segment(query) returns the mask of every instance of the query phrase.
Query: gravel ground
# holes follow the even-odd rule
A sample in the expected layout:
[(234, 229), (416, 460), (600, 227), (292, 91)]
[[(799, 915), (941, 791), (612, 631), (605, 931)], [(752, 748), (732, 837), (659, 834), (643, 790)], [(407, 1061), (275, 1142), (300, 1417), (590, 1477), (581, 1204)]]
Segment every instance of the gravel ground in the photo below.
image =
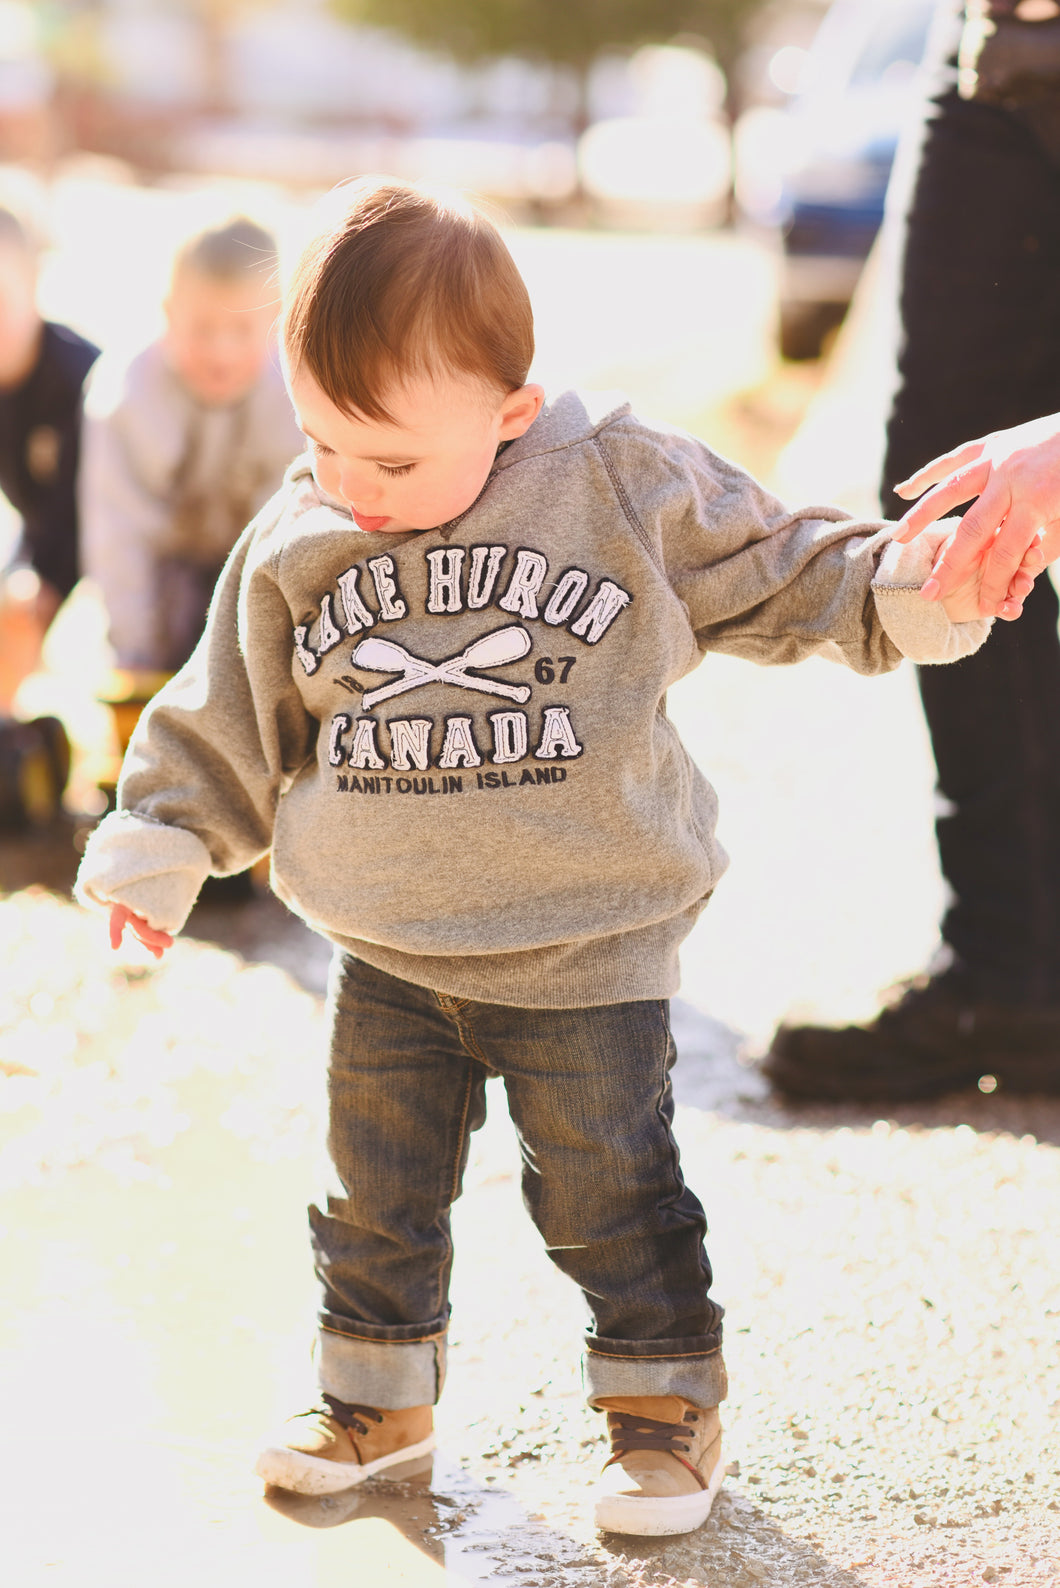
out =
[[(879, 1119), (845, 1108), (793, 1113), (772, 1104), (730, 1030), (679, 1002), (679, 1127), (687, 1173), (709, 1206), (718, 1291), (729, 1307), (728, 1480), (707, 1526), (689, 1538), (654, 1542), (599, 1538), (585, 1525), (583, 1491), (598, 1462), (599, 1420), (581, 1406), (575, 1360), (582, 1319), (579, 1299), (546, 1262), (519, 1202), (514, 1139), (496, 1088), (456, 1215), (453, 1356), (440, 1422), (444, 1453), (429, 1486), (379, 1485), (344, 1502), (305, 1502), (298, 1520), (316, 1527), (400, 1512), (427, 1560), (444, 1560), (450, 1580), (583, 1588), (821, 1584), (833, 1588), (938, 1588), (994, 1581), (1039, 1587), (1060, 1582), (1060, 1265), (1055, 1222), (1060, 1199), (1060, 1102), (973, 1094)], [(0, 945), (9, 974), (2, 1012), (0, 1186), (21, 1219), (59, 1185), (75, 1190), (89, 1168), (121, 1190), (158, 1181), (178, 1145), (204, 1151), (219, 1130), (261, 1162), (310, 1167), (320, 1114), (313, 1078), (323, 955), (271, 899), (237, 911), (200, 911), (191, 936), (159, 967), (109, 955), (98, 923), (40, 887), (0, 901)], [(303, 1257), (293, 1240), (256, 1258), (304, 1292)], [(8, 887), (40, 851), (0, 856)], [(197, 1274), (205, 1293), (221, 1276)]]

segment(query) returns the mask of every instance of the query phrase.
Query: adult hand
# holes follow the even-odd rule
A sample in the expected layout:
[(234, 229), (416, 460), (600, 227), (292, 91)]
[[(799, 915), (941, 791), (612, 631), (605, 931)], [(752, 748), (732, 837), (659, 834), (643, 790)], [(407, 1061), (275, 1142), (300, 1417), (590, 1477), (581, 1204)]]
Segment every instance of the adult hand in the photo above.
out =
[(1017, 617), (1038, 573), (1060, 554), (1060, 413), (982, 437), (934, 460), (895, 489), (906, 498), (928, 491), (895, 529), (895, 538), (904, 542), (969, 498), (977, 498), (963, 516), (922, 590), (927, 599), (945, 598), (966, 580), (976, 562), (983, 563), (979, 612), (1012, 619)]
[(161, 958), (164, 950), (172, 946), (174, 940), (170, 934), (151, 927), (147, 921), (124, 905), (113, 904), (110, 909), (109, 931), (111, 948), (116, 950), (120, 947), (126, 925), (132, 930), (135, 936), (157, 959)]

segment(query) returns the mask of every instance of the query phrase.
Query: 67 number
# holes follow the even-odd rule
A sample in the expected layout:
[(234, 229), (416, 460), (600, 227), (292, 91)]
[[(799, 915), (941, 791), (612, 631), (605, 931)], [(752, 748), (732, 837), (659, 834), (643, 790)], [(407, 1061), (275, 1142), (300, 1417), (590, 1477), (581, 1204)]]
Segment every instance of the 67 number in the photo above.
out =
[(572, 656), (562, 657), (557, 658), (555, 664), (551, 657), (542, 657), (538, 659), (534, 667), (534, 675), (538, 682), (544, 684), (550, 684), (556, 679), (556, 664), (560, 665), (559, 683), (566, 683), (570, 671), (577, 658)]

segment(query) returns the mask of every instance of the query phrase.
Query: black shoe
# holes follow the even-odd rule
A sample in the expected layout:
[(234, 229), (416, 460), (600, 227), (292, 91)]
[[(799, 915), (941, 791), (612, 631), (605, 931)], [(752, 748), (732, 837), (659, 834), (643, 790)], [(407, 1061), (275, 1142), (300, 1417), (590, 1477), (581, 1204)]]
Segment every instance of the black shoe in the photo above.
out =
[(1013, 1092), (1060, 1093), (1060, 1005), (1007, 1004), (978, 997), (966, 977), (954, 970), (930, 977), (921, 976), (906, 984), (898, 999), (869, 1023), (838, 1028), (781, 1025), (763, 1062), (763, 1072), (777, 1091), (794, 1100), (839, 1101), (916, 1101), (975, 1086), (984, 1075), (993, 1076), (1000, 1088)]

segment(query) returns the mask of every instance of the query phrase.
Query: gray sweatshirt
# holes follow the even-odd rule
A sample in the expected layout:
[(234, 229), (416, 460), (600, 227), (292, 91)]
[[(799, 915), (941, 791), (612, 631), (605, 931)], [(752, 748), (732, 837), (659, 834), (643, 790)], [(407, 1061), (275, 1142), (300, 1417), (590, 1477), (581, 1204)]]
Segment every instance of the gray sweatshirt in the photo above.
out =
[(108, 615), (111, 641), (120, 667), (167, 670), (185, 660), (200, 633), (210, 585), (250, 517), (275, 493), (289, 464), (304, 445), (278, 366), (268, 361), (252, 389), (236, 404), (209, 407), (197, 401), (172, 368), (161, 341), (140, 350), (129, 362), (104, 355), (93, 372), (86, 391), (78, 487), (83, 569), (99, 586)]
[(366, 534), (318, 487), (304, 458), (243, 536), (226, 565), (197, 652), (145, 712), (126, 757), (116, 811), (93, 833), (76, 886), (83, 903), (121, 902), (167, 931), (180, 929), (207, 874), (240, 870), (271, 849), (272, 887), (295, 912), (346, 951), (403, 979), (460, 996), (527, 1007), (569, 1007), (668, 996), (677, 988), (677, 951), (727, 863), (715, 837), (716, 797), (666, 717), (665, 691), (712, 650), (776, 664), (824, 653), (866, 674), (895, 668), (904, 653), (919, 661), (953, 660), (981, 644), (989, 622), (951, 625), (940, 606), (918, 597), (939, 534), (899, 548), (881, 523), (856, 523), (828, 506), (790, 512), (739, 469), (684, 433), (643, 423), (613, 397), (564, 394), (499, 455), (482, 494), (460, 519), (432, 531)]

